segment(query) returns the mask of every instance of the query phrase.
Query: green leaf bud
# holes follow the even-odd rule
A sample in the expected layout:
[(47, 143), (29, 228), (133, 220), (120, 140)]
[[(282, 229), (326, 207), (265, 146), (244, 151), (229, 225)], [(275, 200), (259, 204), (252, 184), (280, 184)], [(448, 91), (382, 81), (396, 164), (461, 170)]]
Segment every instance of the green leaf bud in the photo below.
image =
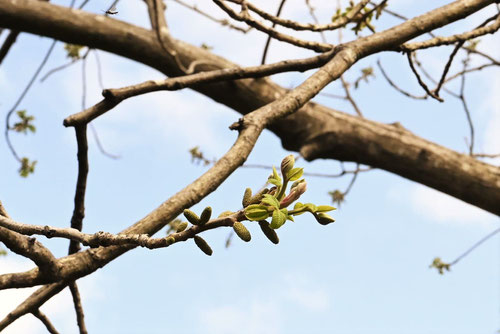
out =
[(225, 211), (221, 213), (218, 217), (219, 218), (221, 218), (229, 216), (233, 214), (235, 212), (229, 211)]
[(295, 160), (294, 155), (288, 155), (282, 160), (281, 165), (281, 172), (283, 176), (287, 175), (287, 174), (293, 167), (295, 163)]
[(213, 252), (211, 248), (208, 244), (203, 238), (198, 236), (194, 236), (194, 240), (196, 244), (206, 255), (211, 256)]
[(275, 230), (271, 228), (270, 227), (268, 222), (264, 220), (259, 221), (259, 223), (261, 229), (264, 234), (272, 243), (277, 244), (279, 243), (279, 238)]
[(269, 217), (269, 213), (267, 207), (263, 205), (253, 204), (245, 208), (245, 216), (250, 220), (256, 221), (263, 220)]
[(336, 208), (331, 206), (325, 205), (319, 205), (321, 206), (317, 206), (317, 208), (316, 212), (326, 212), (334, 210), (336, 210)]
[(335, 219), (323, 212), (319, 212), (321, 213), (315, 213), (314, 215), (316, 219), (319, 223), (323, 225), (327, 225), (331, 223), (335, 222)]
[(203, 210), (203, 211), (200, 217), (200, 225), (203, 225), (207, 223), (210, 219), (212, 212), (212, 208), (209, 206)]
[(233, 229), (240, 239), (241, 239), (246, 242), (249, 242), (251, 239), (251, 235), (247, 228), (240, 222), (235, 222), (233, 226)]
[(174, 237), (170, 236), (166, 238), (166, 242), (167, 246), (173, 245), (172, 244), (176, 241)]
[(271, 206), (277, 209), (279, 209), (280, 205), (279, 201), (273, 196), (268, 194), (264, 194), (264, 197), (261, 202), (264, 204), (270, 205)]
[(188, 209), (185, 209), (183, 213), (186, 218), (191, 224), (196, 225), (200, 225), (200, 219), (197, 214), (192, 211)]
[(244, 207), (246, 207), (251, 204), (252, 192), (251, 188), (246, 188), (244, 194), (242, 201), (243, 208)]

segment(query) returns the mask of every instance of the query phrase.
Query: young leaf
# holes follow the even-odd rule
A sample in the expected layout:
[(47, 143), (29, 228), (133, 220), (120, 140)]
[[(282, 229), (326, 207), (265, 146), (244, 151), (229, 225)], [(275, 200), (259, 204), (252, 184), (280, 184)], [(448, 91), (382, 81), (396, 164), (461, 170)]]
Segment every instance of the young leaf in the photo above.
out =
[(272, 220), (270, 226), (273, 229), (277, 229), (281, 227), (285, 222), (287, 218), (287, 214), (286, 216), (282, 211), (278, 210), (274, 210), (272, 217)]
[(318, 205), (316, 212), (326, 212), (334, 210), (336, 210), (336, 208), (331, 206), (325, 205), (320, 205), (319, 207)]
[(269, 215), (267, 207), (263, 205), (253, 204), (245, 208), (245, 215), (249, 220), (256, 221), (263, 220), (269, 217)]
[(287, 177), (290, 181), (295, 181), (301, 178), (303, 174), (303, 168), (293, 168), (288, 172)]
[(267, 204), (279, 210), (280, 204), (277, 199), (273, 196), (268, 194), (265, 194), (263, 200), (262, 198), (262, 203)]

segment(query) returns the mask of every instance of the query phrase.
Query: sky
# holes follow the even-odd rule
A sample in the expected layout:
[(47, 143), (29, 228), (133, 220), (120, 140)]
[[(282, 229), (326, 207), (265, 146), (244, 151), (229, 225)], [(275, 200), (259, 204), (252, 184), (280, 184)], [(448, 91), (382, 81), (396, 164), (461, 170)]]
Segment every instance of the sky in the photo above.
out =
[[(278, 230), (280, 245), (271, 244), (253, 223), (246, 224), (253, 236), (250, 244), (233, 237), (230, 247), (224, 248), (230, 229), (219, 229), (202, 233), (215, 252), (208, 258), (192, 242), (180, 243), (166, 249), (130, 251), (95, 273), (78, 280), (89, 333), (240, 333), (244, 334), (321, 333), (493, 334), (500, 330), (500, 237), (495, 236), (442, 275), (428, 267), (436, 255), (450, 262), (477, 241), (498, 227), (499, 218), (454, 198), (385, 171), (375, 170), (360, 174), (345, 202), (332, 214), (336, 223), (321, 227), (311, 216), (301, 215)], [(196, 145), (210, 158), (220, 157), (230, 148), (237, 134), (227, 129), (241, 115), (195, 92), (188, 90), (173, 92), (159, 92), (130, 99), (93, 122), (105, 149), (121, 158), (113, 161), (100, 153), (93, 138), (89, 134), (89, 171), (84, 232), (91, 233), (103, 230), (115, 233), (136, 222), (209, 168), (192, 163), (188, 150)], [(70, 226), (77, 169), (74, 130), (62, 127), (62, 119), (82, 109), (82, 65), (78, 63), (35, 84), (19, 107), (36, 116), (36, 135), (11, 135), (17, 152), (38, 161), (35, 174), (25, 179), (18, 176), (18, 164), (7, 149), (4, 139), (0, 140), (0, 199), (13, 219), (21, 222), (62, 227)], [(460, 152), (466, 152), (467, 122), (459, 101), (445, 95), (446, 102), (409, 100), (392, 89), (375, 66), (379, 59), (391, 77), (412, 93), (423, 94), (401, 54), (384, 53), (359, 61), (346, 75), (347, 80), (355, 80), (363, 67), (374, 66), (376, 77), (352, 92), (366, 118), (386, 123), (398, 122), (418, 135)], [(255, 65), (259, 63), (266, 37), (255, 31), (243, 34), (218, 25), (170, 1), (167, 5), (167, 21), (173, 36), (198, 46), (204, 43), (213, 48), (213, 52), (241, 65)], [(476, 151), (495, 153), (500, 151), (499, 69), (490, 69), (467, 76), (467, 94), (476, 130)], [(22, 33), (0, 68), (0, 113), (5, 116), (30, 78), (52, 42), (48, 39)], [(213, 193), (192, 208), (196, 213), (211, 205), (215, 213), (240, 209), (244, 188), (259, 189), (267, 179), (269, 170), (240, 168)], [(140, 64), (99, 51), (104, 87), (115, 88), (165, 76)], [(78, 333), (70, 293), (66, 289), (41, 307), (61, 333)], [(247, 162), (278, 166), (287, 153), (276, 136), (265, 130)], [(307, 178), (308, 190), (302, 197), (304, 203), (332, 204), (328, 191), (345, 189), (351, 178)], [(141, 1), (119, 2), (117, 19), (148, 27), (147, 12)], [(94, 53), (90, 54), (86, 66), (86, 107), (101, 100)], [(0, 314), (2, 318), (35, 289), (0, 290)], [(313, 53), (272, 41), (267, 62), (308, 56)], [(410, 16), (420, 14), (436, 6), (434, 1), (418, 2), (393, 0), (390, 8)], [(42, 324), (29, 314), (6, 329), (4, 333), (46, 333)], [(0, 259), (0, 274), (32, 269), (33, 263), (11, 253)], [(420, 57), (435, 74), (443, 67), (452, 48), (421, 52)], [(296, 163), (307, 172), (339, 173), (339, 163), (328, 159), (308, 163), (300, 158)], [(492, 14), (492, 7), (467, 20), (437, 31), (445, 35), (470, 29)], [(307, 22), (311, 20), (303, 1), (290, 1), (285, 6), (282, 16)], [(304, 73), (275, 75), (272, 79), (286, 87), (298, 86), (312, 71)], [(334, 1), (311, 1), (321, 22), (328, 22), (334, 11)], [(57, 45), (42, 74), (67, 62), (62, 42)], [(37, 237), (59, 257), (67, 253), (67, 241)], [(487, 36), (478, 48), (499, 58), (499, 36)], [(316, 102), (353, 114), (352, 107), (344, 101), (318, 96)], [(197, 1), (197, 5), (220, 19), (225, 16), (212, 2)], [(274, 12), (279, 1), (254, 1), (263, 8)], [(90, 1), (87, 9), (97, 13), (107, 8), (102, 3)], [(339, 83), (334, 82), (325, 89), (326, 93), (342, 94)], [(391, 18), (375, 25), (381, 30), (399, 22)], [(337, 42), (336, 32), (326, 35), (329, 42)], [(460, 61), (455, 61), (451, 73), (461, 68)], [(0, 117), (0, 129), (5, 127), (4, 117)], [(347, 32), (344, 41), (353, 38)], [(483, 63), (478, 57), (472, 64)]]

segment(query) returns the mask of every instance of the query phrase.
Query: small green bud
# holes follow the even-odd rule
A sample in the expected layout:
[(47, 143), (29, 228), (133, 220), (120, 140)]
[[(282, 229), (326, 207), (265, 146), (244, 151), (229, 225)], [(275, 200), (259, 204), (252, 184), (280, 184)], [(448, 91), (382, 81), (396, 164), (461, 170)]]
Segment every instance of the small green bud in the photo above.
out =
[(194, 240), (196, 244), (206, 255), (211, 256), (213, 252), (211, 248), (206, 241), (202, 238), (198, 236), (194, 236)]
[(181, 222), (177, 227), (176, 232), (178, 233), (183, 231), (187, 228), (188, 224), (187, 222)]
[(259, 223), (261, 229), (264, 234), (272, 243), (277, 244), (279, 243), (279, 238), (275, 230), (271, 228), (270, 227), (268, 222), (264, 220), (259, 221)]
[(229, 216), (233, 214), (235, 212), (229, 211), (225, 211), (221, 213), (218, 217), (219, 218), (221, 218)]
[(240, 239), (244, 240), (242, 241), (249, 242), (251, 239), (251, 235), (247, 228), (240, 222), (235, 222), (233, 226), (233, 229)]
[(252, 192), (251, 188), (246, 188), (244, 194), (242, 201), (243, 208), (244, 207), (246, 207), (251, 204)]
[(210, 219), (212, 212), (212, 208), (209, 206), (203, 210), (203, 211), (200, 217), (200, 225), (203, 225), (207, 223)]
[(266, 194), (270, 191), (268, 190), (270, 189), (264, 188), (261, 190), (256, 194), (252, 197), (251, 197), (249, 205), (250, 204), (259, 204), (262, 199), (264, 194)]
[(200, 219), (197, 214), (192, 211), (188, 209), (185, 209), (183, 213), (186, 218), (191, 224), (196, 225), (200, 225)]
[(323, 212), (313, 214), (318, 222), (323, 225), (327, 225), (331, 223), (335, 222), (335, 219)]
[(166, 242), (167, 246), (168, 246), (172, 245), (176, 241), (174, 237), (171, 236), (166, 238)]
[(281, 165), (281, 172), (284, 177), (285, 177), (290, 170), (292, 170), (293, 167), (295, 163), (295, 160), (294, 155), (288, 155), (282, 160)]

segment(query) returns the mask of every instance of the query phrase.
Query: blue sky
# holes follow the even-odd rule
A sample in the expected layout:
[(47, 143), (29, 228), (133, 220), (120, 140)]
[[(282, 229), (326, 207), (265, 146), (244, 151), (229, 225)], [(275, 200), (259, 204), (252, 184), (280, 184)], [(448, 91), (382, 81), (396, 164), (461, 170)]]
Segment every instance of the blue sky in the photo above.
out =
[[(79, 280), (89, 333), (345, 333), (417, 333), (442, 334), (495, 333), (500, 327), (500, 238), (490, 240), (442, 276), (427, 267), (436, 255), (449, 262), (499, 225), (498, 217), (428, 188), (380, 170), (361, 174), (344, 204), (333, 214), (337, 223), (322, 227), (306, 214), (279, 229), (280, 245), (272, 245), (253, 224), (247, 223), (253, 237), (249, 244), (234, 238), (229, 250), (224, 247), (229, 229), (206, 232), (203, 236), (215, 250), (212, 257), (205, 256), (191, 241), (155, 251), (135, 249), (90, 276)], [(237, 135), (227, 129), (240, 115), (192, 91), (151, 93), (125, 102), (94, 122), (105, 149), (122, 157), (113, 161), (99, 153), (94, 140), (90, 138), (90, 163), (84, 232), (92, 233), (101, 230), (117, 232), (135, 222), (203, 173), (207, 167), (191, 164), (188, 150), (197, 144), (208, 157), (219, 157), (231, 146)], [(76, 175), (76, 146), (73, 130), (62, 127), (62, 120), (81, 107), (81, 64), (77, 64), (34, 86), (20, 107), (36, 117), (36, 135), (11, 135), (19, 154), (38, 160), (35, 174), (24, 180), (17, 175), (18, 164), (10, 154), (4, 141), (0, 141), (0, 199), (14, 219), (23, 222), (64, 227), (70, 224)], [(376, 69), (376, 79), (352, 92), (367, 118), (383, 122), (399, 122), (418, 135), (464, 153), (468, 128), (459, 102), (448, 97), (446, 103), (409, 100), (390, 88)], [(209, 44), (214, 52), (244, 66), (259, 63), (265, 38), (255, 31), (245, 35), (218, 26), (168, 1), (167, 19), (173, 35), (196, 45)], [(477, 130), (477, 150), (492, 153), (500, 151), (499, 73), (497, 69), (469, 75), (467, 92)], [(0, 111), (5, 114), (35, 70), (51, 41), (23, 33), (0, 68)], [(216, 213), (239, 209), (244, 188), (258, 189), (266, 181), (269, 171), (240, 168), (215, 192), (193, 208), (197, 212), (210, 204)], [(152, 79), (161, 79), (163, 75), (146, 67), (100, 51), (105, 86), (114, 88)], [(370, 57), (355, 65), (345, 76), (353, 81), (363, 67), (374, 66), (379, 58), (391, 76), (416, 95), (421, 91), (401, 55), (389, 53)], [(65, 291), (41, 307), (61, 333), (77, 333), (69, 291)], [(247, 162), (278, 165), (286, 153), (273, 133), (264, 132)], [(330, 205), (328, 191), (345, 188), (350, 179), (309, 178), (304, 201)], [(121, 3), (116, 18), (147, 26), (146, 11), (141, 1)], [(93, 54), (87, 61), (87, 107), (101, 99)], [(0, 291), (0, 317), (4, 316), (34, 290)], [(11, 254), (0, 258), (0, 273), (31, 269), (32, 263)], [(45, 332), (35, 317), (27, 316), (13, 324), (5, 333)], [(273, 41), (268, 61), (311, 54)], [(394, 1), (394, 8), (412, 16), (433, 7), (433, 2), (426, 2)], [(433, 72), (441, 69), (451, 48), (420, 54)], [(308, 172), (339, 172), (339, 164), (334, 161), (298, 162)], [(470, 19), (440, 31), (444, 34), (463, 31), (480, 23), (492, 11), (485, 11)], [(303, 1), (287, 3), (283, 15), (309, 22)], [(278, 75), (272, 79), (287, 87), (297, 86), (310, 73)], [(58, 43), (45, 71), (67, 62), (62, 43)], [(65, 255), (68, 242), (40, 237), (59, 256)], [(314, 1), (321, 19), (326, 22), (332, 14), (332, 2)], [(498, 57), (498, 36), (485, 39), (478, 47)], [(353, 112), (349, 104), (319, 96), (316, 100), (333, 108)], [(208, 2), (199, 2), (199, 6), (222, 18), (224, 15)], [(341, 94), (339, 83), (331, 83), (324, 92)], [(90, 1), (89, 10), (97, 12), (106, 7)], [(275, 8), (274, 2), (255, 1), (263, 7)], [(336, 33), (326, 37), (335, 42)], [(0, 129), (6, 125), (0, 116)], [(461, 66), (458, 60), (452, 72)]]

